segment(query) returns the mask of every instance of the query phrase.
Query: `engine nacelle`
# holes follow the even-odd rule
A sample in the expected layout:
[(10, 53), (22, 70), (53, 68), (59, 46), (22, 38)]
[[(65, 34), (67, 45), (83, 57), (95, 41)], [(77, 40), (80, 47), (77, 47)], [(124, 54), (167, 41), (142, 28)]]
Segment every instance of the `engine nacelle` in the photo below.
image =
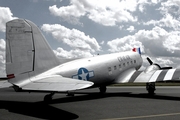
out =
[(149, 66), (145, 69), (145, 71), (143, 72), (148, 73), (154, 70), (160, 70), (162, 68), (157, 64), (153, 64)]

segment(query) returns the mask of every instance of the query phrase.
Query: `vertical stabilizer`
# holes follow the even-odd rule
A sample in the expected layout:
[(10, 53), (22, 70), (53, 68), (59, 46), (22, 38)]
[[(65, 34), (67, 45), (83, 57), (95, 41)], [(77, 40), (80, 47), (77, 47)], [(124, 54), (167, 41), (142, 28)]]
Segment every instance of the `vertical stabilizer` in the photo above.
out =
[(57, 58), (47, 42), (37, 26), (35, 24), (28, 20), (20, 19), (16, 19), (11, 21), (7, 22), (6, 27), (6, 67), (7, 77), (10, 78), (10, 82), (16, 85), (20, 86), (27, 83), (29, 81), (29, 77), (37, 75), (50, 69), (60, 64)]

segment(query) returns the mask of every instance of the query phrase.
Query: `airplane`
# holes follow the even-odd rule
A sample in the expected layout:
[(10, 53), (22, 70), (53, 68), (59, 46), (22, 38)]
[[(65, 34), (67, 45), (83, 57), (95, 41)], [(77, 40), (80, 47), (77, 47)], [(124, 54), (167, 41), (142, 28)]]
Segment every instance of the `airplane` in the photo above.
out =
[(29, 20), (25, 19), (16, 19), (10, 21), (6, 23), (6, 71), (7, 77), (0, 81), (0, 88), (13, 87), (15, 91), (20, 92), (20, 91), (35, 92), (45, 92), (49, 93), (43, 98), (45, 102), (51, 101), (54, 94), (63, 92), (69, 94), (73, 91), (83, 89), (98, 87), (102, 94), (106, 92), (106, 86), (111, 84), (128, 83), (146, 83), (146, 88), (149, 94), (154, 94), (155, 88), (155, 82), (164, 81), (172, 81), (179, 80), (180, 76), (180, 69), (174, 69), (171, 67), (162, 67), (157, 64), (152, 62), (151, 58), (146, 58), (150, 64), (145, 70), (139, 72), (139, 69), (142, 65), (143, 62), (141, 54), (140, 48), (135, 48), (131, 51), (121, 52), (103, 55), (100, 55), (87, 58), (67, 60), (63, 59), (58, 59), (42, 34), (40, 30), (34, 23)]

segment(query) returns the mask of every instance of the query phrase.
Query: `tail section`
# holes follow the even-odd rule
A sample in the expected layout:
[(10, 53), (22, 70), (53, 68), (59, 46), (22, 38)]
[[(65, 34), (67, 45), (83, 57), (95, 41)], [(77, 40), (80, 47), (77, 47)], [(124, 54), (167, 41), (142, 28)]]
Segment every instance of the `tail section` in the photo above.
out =
[(20, 86), (28, 82), (29, 78), (29, 77), (37, 75), (50, 69), (60, 64), (59, 61), (52, 50), (44, 37), (37, 26), (35, 24), (28, 20), (22, 19), (18, 19), (10, 21), (6, 24), (6, 68), (7, 78), (13, 78), (8, 81), (16, 85)]

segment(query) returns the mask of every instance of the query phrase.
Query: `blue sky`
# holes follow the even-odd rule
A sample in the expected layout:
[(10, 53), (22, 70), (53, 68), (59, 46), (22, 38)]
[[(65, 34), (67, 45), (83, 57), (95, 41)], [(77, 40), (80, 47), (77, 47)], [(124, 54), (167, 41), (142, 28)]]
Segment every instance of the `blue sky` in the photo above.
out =
[[(168, 66), (179, 67), (180, 55), (180, 31), (179, 33), (180, 25), (180, 0), (112, 0), (114, 1), (106, 0), (1, 0), (0, 3), (0, 69), (0, 75), (5, 75), (5, 23), (10, 20), (18, 18), (28, 19), (35, 23), (42, 31), (56, 55), (60, 58), (67, 58), (88, 57), (98, 54), (107, 54), (111, 53), (131, 50), (134, 47), (141, 47), (144, 59), (149, 56), (157, 63), (161, 64), (163, 66)], [(146, 60), (144, 60), (144, 67), (148, 64)]]

